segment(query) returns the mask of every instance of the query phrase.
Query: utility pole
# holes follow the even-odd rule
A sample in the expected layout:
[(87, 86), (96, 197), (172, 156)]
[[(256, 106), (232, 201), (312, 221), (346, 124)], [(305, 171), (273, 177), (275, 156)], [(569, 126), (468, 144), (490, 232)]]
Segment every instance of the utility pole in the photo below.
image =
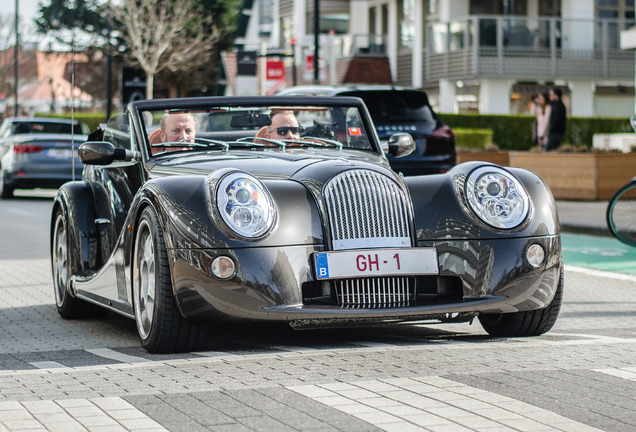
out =
[(320, 84), (319, 58), (320, 47), (319, 43), (320, 29), (320, 0), (314, 0), (314, 42), (315, 50), (313, 59), (314, 73), (314, 84)]
[(18, 110), (18, 66), (19, 44), (19, 37), (18, 16), (19, 18), (18, 9), (19, 1), (15, 0), (15, 20), (14, 24), (15, 30), (14, 60), (14, 117), (17, 117), (19, 115)]

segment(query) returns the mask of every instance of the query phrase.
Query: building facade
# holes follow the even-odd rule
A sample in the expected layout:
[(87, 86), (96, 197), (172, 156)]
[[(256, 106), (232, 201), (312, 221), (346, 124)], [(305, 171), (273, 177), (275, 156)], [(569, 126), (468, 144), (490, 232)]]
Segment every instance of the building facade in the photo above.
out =
[[(300, 0), (246, 0), (243, 11), (245, 30), (237, 39), (238, 46), (255, 49), (262, 53), (277, 51), (295, 54), (295, 67), (290, 71), (290, 56), (285, 57), (288, 71), (286, 85), (315, 81), (310, 72), (316, 38), (319, 34), (320, 82), (324, 84), (340, 83), (346, 75), (351, 83), (356, 80), (345, 72), (353, 58), (387, 58), (394, 84), (424, 88), (440, 112), (476, 112), (491, 114), (529, 113), (533, 95), (555, 86), (562, 89), (569, 114), (575, 116), (631, 116), (634, 112), (634, 51), (621, 50), (619, 33), (635, 25), (635, 0)], [(319, 4), (320, 32), (314, 32), (314, 9)]]

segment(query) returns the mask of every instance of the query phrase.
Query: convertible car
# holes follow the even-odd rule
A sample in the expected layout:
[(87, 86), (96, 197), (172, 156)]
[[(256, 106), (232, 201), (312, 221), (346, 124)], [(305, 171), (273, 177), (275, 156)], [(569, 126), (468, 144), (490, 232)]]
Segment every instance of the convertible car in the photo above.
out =
[[(65, 318), (88, 316), (111, 310), (135, 320), (141, 344), (149, 352), (191, 351), (206, 341), (213, 325), (226, 321), (289, 323), (294, 329), (395, 324), (470, 322), (476, 318), (488, 334), (501, 337), (534, 336), (549, 331), (557, 319), (563, 295), (563, 268), (559, 225), (554, 199), (547, 185), (534, 172), (477, 162), (459, 164), (444, 174), (403, 177), (392, 171), (384, 153), (399, 157), (414, 151), (413, 137), (402, 133), (392, 136), (382, 148), (367, 108), (359, 97), (264, 96), (260, 97), (223, 97), (133, 101), (79, 147), (79, 157), (85, 165), (82, 180), (64, 184), (54, 200), (51, 227), (51, 260), (57, 311)], [(299, 123), (286, 138), (271, 138), (273, 112), (292, 112)], [(167, 141), (176, 116), (186, 117), (189, 130), (183, 139)]]

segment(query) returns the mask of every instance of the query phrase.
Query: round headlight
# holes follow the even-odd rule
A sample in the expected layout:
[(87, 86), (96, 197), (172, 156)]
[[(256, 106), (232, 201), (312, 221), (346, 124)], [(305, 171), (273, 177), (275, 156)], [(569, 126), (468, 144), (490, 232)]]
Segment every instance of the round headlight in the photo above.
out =
[(270, 230), (274, 222), (274, 208), (270, 194), (261, 182), (254, 177), (246, 173), (234, 172), (224, 177), (219, 183), (216, 196), (216, 201), (220, 214), (227, 225), (240, 236), (251, 238), (260, 237)]
[(477, 169), (470, 173), (466, 181), (465, 191), (468, 203), (477, 216), (486, 223), (494, 227), (504, 229), (514, 228), (523, 222), (529, 211), (529, 200), (527, 191), (520, 181), (503, 169), (492, 166), (486, 166)]

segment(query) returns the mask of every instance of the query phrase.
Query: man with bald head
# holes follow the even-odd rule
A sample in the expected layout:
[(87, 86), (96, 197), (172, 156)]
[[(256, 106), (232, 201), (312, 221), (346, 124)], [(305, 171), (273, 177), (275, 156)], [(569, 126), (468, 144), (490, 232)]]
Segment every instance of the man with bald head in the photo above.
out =
[(163, 116), (160, 121), (160, 136), (162, 142), (179, 142), (184, 141), (193, 142), (196, 135), (196, 120), (193, 115), (184, 113), (168, 113)]

